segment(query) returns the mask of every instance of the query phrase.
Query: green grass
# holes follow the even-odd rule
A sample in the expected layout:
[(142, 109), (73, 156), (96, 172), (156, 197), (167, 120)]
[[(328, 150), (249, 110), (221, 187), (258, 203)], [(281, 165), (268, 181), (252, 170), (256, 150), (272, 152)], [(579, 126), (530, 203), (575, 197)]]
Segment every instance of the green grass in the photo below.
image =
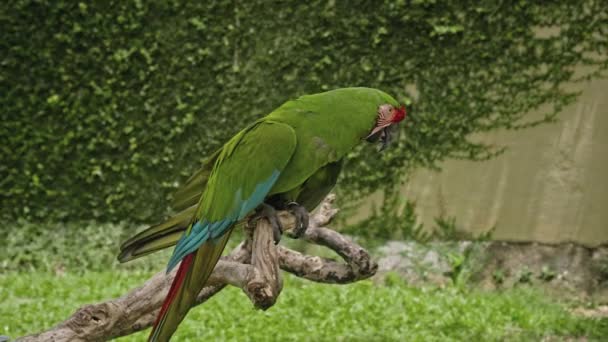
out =
[[(174, 341), (200, 341), (204, 339), (225, 341), (467, 341), (540, 340), (547, 336), (555, 340), (584, 336), (592, 340), (599, 340), (608, 335), (608, 320), (596, 320), (577, 317), (570, 314), (567, 304), (557, 302), (530, 288), (522, 288), (501, 292), (483, 292), (465, 289), (464, 284), (442, 289), (416, 289), (405, 284), (397, 277), (388, 277), (385, 285), (374, 285), (369, 280), (346, 286), (316, 284), (287, 276), (283, 291), (276, 305), (266, 312), (256, 311), (240, 289), (228, 288), (203, 305), (192, 310), (177, 332)], [(115, 259), (121, 241), (132, 234), (136, 228), (129, 225), (114, 225), (90, 223), (36, 224), (22, 222), (0, 232), (0, 241), (6, 241), (0, 252), (0, 335), (15, 337), (44, 330), (62, 321), (83, 305), (114, 298), (141, 284), (153, 273), (165, 266), (170, 250), (126, 264), (118, 264)], [(324, 248), (286, 239), (283, 243), (297, 249), (324, 256), (336, 256)], [(147, 335), (146, 331), (120, 339), (122, 341), (145, 341)], [(238, 234), (233, 237), (232, 246), (240, 240)]]
[[(454, 287), (443, 289), (419, 289), (410, 287), (394, 279), (386, 285), (374, 285), (370, 280), (344, 286), (316, 284), (288, 276), (277, 304), (265, 312), (254, 310), (245, 295), (239, 289), (227, 288), (208, 302), (192, 310), (177, 332), (174, 341), (200, 341), (204, 339), (235, 341), (447, 341), (539, 340), (548, 335), (556, 339), (584, 336), (596, 341), (608, 335), (608, 320), (587, 319), (573, 316), (564, 305), (548, 299), (533, 289), (524, 288), (501, 292), (464, 291)], [(48, 328), (68, 317), (80, 306), (119, 296), (146, 280), (152, 273), (146, 272), (113, 270), (105, 272), (88, 272), (58, 276), (44, 272), (9, 272), (0, 276), (0, 334), (16, 337)], [(141, 332), (119, 340), (124, 341), (144, 341), (148, 332)]]

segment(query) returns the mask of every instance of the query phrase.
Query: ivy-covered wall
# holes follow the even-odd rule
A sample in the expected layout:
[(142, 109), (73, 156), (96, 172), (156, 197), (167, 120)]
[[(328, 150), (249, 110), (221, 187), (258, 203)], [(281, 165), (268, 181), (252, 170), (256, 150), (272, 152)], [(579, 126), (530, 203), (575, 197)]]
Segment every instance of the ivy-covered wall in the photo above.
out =
[(399, 178), (414, 167), (431, 166), (448, 157), (483, 159), (500, 150), (468, 141), (472, 133), (527, 124), (526, 111), (548, 104), (547, 120), (574, 97), (559, 86), (574, 79), (573, 66), (587, 64), (590, 75), (606, 68), (608, 15), (602, 0), (529, 2), (459, 1), (216, 1), (47, 1), (21, 0), (0, 3), (0, 71), (0, 215), (6, 219), (83, 219), (152, 221), (165, 213), (170, 193), (199, 165), (204, 156), (252, 120), (267, 113), (286, 100), (304, 94), (348, 86), (380, 87), (409, 105), (411, 116), (395, 149), (379, 155), (371, 146), (355, 151), (342, 180), (343, 197), (348, 199), (379, 187), (385, 177)]

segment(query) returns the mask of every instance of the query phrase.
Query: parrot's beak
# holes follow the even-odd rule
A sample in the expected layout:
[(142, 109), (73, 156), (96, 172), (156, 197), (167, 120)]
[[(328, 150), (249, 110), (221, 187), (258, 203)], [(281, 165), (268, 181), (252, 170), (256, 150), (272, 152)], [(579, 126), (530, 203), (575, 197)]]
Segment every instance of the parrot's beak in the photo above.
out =
[(382, 151), (386, 149), (393, 139), (394, 133), (396, 129), (395, 126), (397, 125), (390, 125), (374, 132), (367, 137), (366, 140), (371, 143), (376, 143), (377, 141), (380, 145), (379, 151)]
[(374, 129), (365, 139), (366, 141), (370, 143), (374, 143), (378, 142), (381, 138), (383, 134), (384, 129)]
[(381, 151), (381, 152), (385, 150), (392, 140), (392, 132), (391, 125), (383, 129), (380, 138), (380, 146), (379, 151)]

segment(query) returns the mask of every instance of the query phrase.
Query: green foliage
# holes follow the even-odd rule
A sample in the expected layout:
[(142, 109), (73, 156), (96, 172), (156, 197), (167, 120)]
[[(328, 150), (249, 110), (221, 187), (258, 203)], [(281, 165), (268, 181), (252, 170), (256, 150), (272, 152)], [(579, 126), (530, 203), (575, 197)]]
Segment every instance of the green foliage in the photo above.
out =
[(450, 270), (447, 274), (455, 287), (461, 290), (466, 290), (470, 289), (472, 284), (479, 284), (478, 276), (486, 269), (488, 255), (485, 252), (485, 248), (484, 243), (476, 242), (464, 242), (460, 241), (452, 242), (447, 241), (440, 244), (434, 244), (433, 248), (443, 255), (450, 265)]
[(455, 217), (447, 217), (441, 216), (434, 219), (435, 227), (427, 228), (419, 221), (414, 202), (404, 198), (398, 193), (391, 191), (383, 197), (380, 208), (374, 203), (368, 217), (354, 224), (350, 224), (341, 229), (342, 232), (367, 239), (383, 241), (390, 240), (413, 240), (424, 243), (431, 240), (448, 241), (458, 241), (462, 240), (477, 241), (489, 240), (494, 232), (494, 227), (483, 233), (476, 235), (466, 231), (457, 225)]
[(505, 272), (505, 271), (501, 269), (497, 269), (492, 273), (492, 277), (495, 283), (500, 286), (501, 285), (504, 283), (506, 277)]
[(463, 253), (449, 253), (447, 258), (451, 268), (451, 270), (449, 273), (450, 278), (453, 284), (462, 284), (463, 282), (461, 278), (464, 268), (466, 264), (469, 253), (467, 248)]
[(389, 287), (400, 286), (406, 285), (406, 282), (403, 276), (398, 273), (394, 271), (389, 271), (382, 275), (382, 285)]
[[(291, 97), (339, 87), (362, 85), (381, 88), (409, 105), (410, 117), (394, 149), (382, 154), (372, 153), (372, 147), (362, 147), (353, 152), (342, 179), (345, 201), (387, 187), (417, 166), (434, 167), (444, 158), (486, 159), (501, 151), (469, 139), (471, 134), (502, 128), (517, 128), (551, 120), (561, 108), (575, 98), (561, 86), (575, 77), (574, 66), (586, 64), (590, 76), (608, 67), (606, 33), (607, 12), (602, 0), (543, 2), (383, 1), (379, 2), (285, 1), (269, 4), (265, 1), (218, 1), (184, 2), (171, 0), (115, 2), (110, 6), (104, 1), (83, 2), (20, 0), (0, 4), (2, 64), (0, 76), (0, 215), (5, 218), (24, 217), (31, 220), (80, 219), (151, 221), (166, 213), (167, 197), (200, 163), (202, 159), (236, 131)], [(545, 104), (549, 110), (544, 118), (528, 118), (524, 114)]]
[[(461, 253), (446, 247), (445, 252), (449, 256), (453, 285), (443, 289), (418, 289), (408, 286), (398, 274), (385, 276), (383, 285), (374, 285), (369, 281), (343, 286), (317, 284), (286, 275), (284, 289), (276, 305), (266, 312), (253, 310), (249, 301), (239, 289), (228, 288), (207, 303), (191, 311), (178, 332), (179, 341), (222, 340), (306, 340), (310, 335), (310, 327), (314, 327), (316, 341), (349, 340), (393, 340), (436, 341), (474, 339), (493, 340), (539, 340), (545, 337), (554, 338), (584, 336), (592, 339), (605, 336), (608, 331), (608, 321), (575, 317), (563, 306), (551, 302), (539, 293), (527, 288), (491, 293), (471, 291), (463, 284), (473, 261), (472, 245)], [(140, 285), (155, 272), (164, 267), (168, 257), (165, 252), (125, 264), (116, 264), (115, 257), (119, 242), (130, 229), (127, 225), (94, 224), (72, 225), (21, 223), (0, 232), (0, 240), (6, 243), (0, 251), (0, 334), (15, 337), (53, 326), (73, 313), (75, 309), (83, 305), (117, 297)], [(121, 339), (125, 341), (145, 340), (146, 331)], [(240, 237), (236, 235), (232, 242), (236, 244)], [(317, 249), (307, 252), (321, 253)]]
[(415, 212), (415, 203), (406, 199), (404, 205), (400, 196), (389, 196), (384, 198), (379, 210), (375, 204), (372, 208), (371, 214), (366, 218), (355, 224), (349, 225), (342, 229), (342, 232), (364, 238), (384, 241), (389, 240), (406, 240), (406, 239), (424, 242), (430, 240), (432, 234), (424, 230), (423, 224), (419, 222), (418, 218)]
[(532, 282), (532, 278), (533, 274), (531, 270), (526, 266), (525, 266), (519, 271), (518, 276), (518, 282), (524, 284), (529, 284)]
[(538, 277), (542, 280), (548, 282), (552, 281), (557, 275), (556, 271), (546, 265), (544, 265), (541, 270), (541, 272)]
[(134, 230), (125, 224), (100, 224), (93, 222), (76, 224), (76, 223), (65, 224), (51, 223), (39, 224), (20, 222), (0, 231), (0, 241), (5, 242), (0, 250), (0, 273), (11, 271), (39, 271), (55, 273), (94, 271), (113, 269), (159, 269), (166, 263), (167, 255), (163, 253), (122, 265), (117, 262), (116, 258), (120, 244)]
[[(466, 292), (450, 287), (443, 289), (418, 289), (396, 282), (388, 286), (377, 286), (368, 281), (342, 286), (312, 283), (286, 276), (284, 289), (275, 306), (266, 311), (253, 310), (250, 302), (239, 289), (229, 287), (202, 305), (192, 310), (177, 332), (175, 339), (181, 341), (221, 340), (226, 341), (264, 341), (268, 340), (291, 341), (403, 341), (452, 341), (475, 340), (493, 341), (516, 340), (559, 340), (585, 336), (591, 340), (604, 338), (608, 331), (608, 321), (577, 317), (561, 305), (551, 302), (540, 293), (529, 289), (517, 289), (500, 293)], [(142, 283), (151, 274), (140, 272), (88, 272), (81, 276), (67, 274), (59, 277), (42, 273), (11, 273), (0, 275), (0, 315), (2, 322), (0, 334), (15, 337), (53, 326), (67, 317), (83, 305), (119, 296)], [(148, 330), (118, 340), (127, 341), (145, 340)]]
[(461, 230), (457, 228), (456, 221), (456, 217), (436, 217), (434, 220), (437, 228), (436, 233), (438, 236), (444, 239), (456, 239), (460, 238), (460, 234)]
[[(161, 270), (166, 264), (172, 250), (171, 248), (121, 265), (117, 260), (120, 244), (130, 237), (137, 228), (124, 223), (116, 224), (102, 224), (94, 222), (61, 224), (57, 223), (29, 223), (20, 221), (0, 231), (0, 241), (3, 241), (3, 246), (0, 250), (0, 273), (12, 271), (33, 271), (59, 274), (68, 273), (82, 273), (86, 271), (125, 270)], [(234, 232), (225, 252), (232, 250), (243, 238), (243, 231), (239, 230)]]
[(451, 241), (457, 240), (480, 241), (485, 241), (490, 239), (496, 227), (495, 226), (485, 232), (476, 235), (457, 225), (456, 218), (453, 216), (447, 217), (441, 216), (434, 219), (436, 225), (433, 234), (434, 238), (438, 240)]

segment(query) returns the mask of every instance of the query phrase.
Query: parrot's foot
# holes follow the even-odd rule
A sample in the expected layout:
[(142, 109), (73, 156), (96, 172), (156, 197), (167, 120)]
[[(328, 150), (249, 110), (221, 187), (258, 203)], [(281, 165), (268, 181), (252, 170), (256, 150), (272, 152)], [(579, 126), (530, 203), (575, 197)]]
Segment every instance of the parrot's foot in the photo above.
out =
[(296, 226), (290, 235), (294, 238), (299, 238), (303, 236), (309, 224), (309, 214), (305, 207), (295, 202), (290, 202), (292, 203), (287, 204), (286, 209), (293, 214), (296, 219)]
[(256, 210), (256, 212), (250, 220), (250, 222), (255, 222), (262, 218), (266, 218), (269, 222), (273, 230), (273, 237), (275, 244), (278, 244), (282, 236), (283, 228), (279, 218), (278, 219), (277, 211), (272, 206), (265, 203), (262, 203)]

